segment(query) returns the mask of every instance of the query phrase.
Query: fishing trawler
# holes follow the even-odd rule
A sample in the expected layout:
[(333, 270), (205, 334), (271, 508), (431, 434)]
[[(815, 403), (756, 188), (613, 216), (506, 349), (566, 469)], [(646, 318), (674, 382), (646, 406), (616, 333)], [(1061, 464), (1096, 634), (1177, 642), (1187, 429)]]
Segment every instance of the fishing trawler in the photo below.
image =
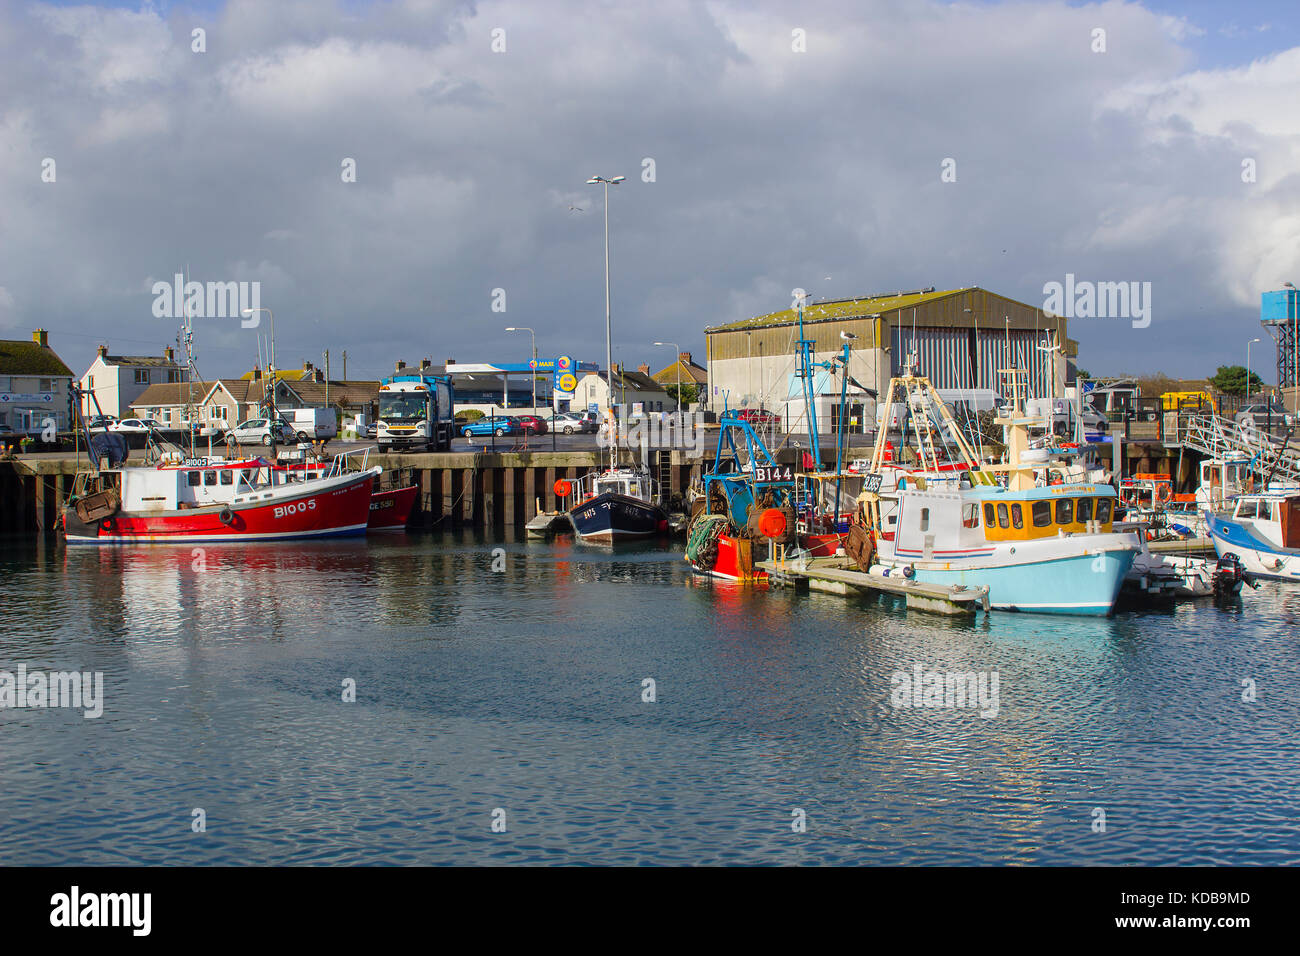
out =
[(778, 545), (795, 544), (798, 535), (794, 496), (795, 472), (790, 465), (780, 465), (755, 430), (752, 423), (725, 409), (719, 421), (720, 429), (714, 464), (702, 480), (702, 493), (694, 503), (687, 531), (686, 560), (696, 572), (729, 581), (766, 581), (766, 572), (753, 567), (752, 543), (760, 536)]
[(78, 473), (61, 524), (67, 544), (110, 544), (276, 540), (365, 534), (368, 523), (372, 485), (381, 470), (377, 467), (359, 472), (332, 470), (320, 476), (290, 481), (271, 461), (258, 457), (234, 460), (197, 458), (146, 466), (104, 468)]
[(657, 502), (656, 483), (643, 468), (621, 467), (611, 464), (611, 468), (584, 476), (581, 480), (577, 503), (570, 508), (568, 514), (576, 534), (583, 540), (601, 542), (648, 537), (668, 530), (668, 514)]
[[(1000, 609), (1062, 614), (1103, 615), (1111, 613), (1139, 547), (1132, 535), (1112, 531), (1117, 492), (1109, 484), (1042, 484), (1036, 472), (1045, 466), (1041, 460), (1024, 461), (1031, 419), (1022, 413), (1023, 371), (1015, 369), (1000, 370), (1010, 383), (1011, 402), (995, 421), (1005, 429), (1007, 453), (1005, 462), (983, 465), (927, 378), (909, 371), (891, 380), (886, 400), (906, 406), (916, 439), (917, 469), (899, 480), (890, 503), (870, 483), (859, 499), (854, 521), (864, 526), (871, 538), (869, 553), (856, 558), (864, 571), (876, 563), (916, 581), (945, 585), (988, 586), (991, 606)], [(948, 450), (946, 457), (967, 464), (940, 484), (930, 484), (938, 470), (940, 445)], [(877, 474), (883, 463), (884, 431), (877, 438), (870, 469)], [(895, 507), (895, 523), (887, 529), (880, 518), (888, 503)]]

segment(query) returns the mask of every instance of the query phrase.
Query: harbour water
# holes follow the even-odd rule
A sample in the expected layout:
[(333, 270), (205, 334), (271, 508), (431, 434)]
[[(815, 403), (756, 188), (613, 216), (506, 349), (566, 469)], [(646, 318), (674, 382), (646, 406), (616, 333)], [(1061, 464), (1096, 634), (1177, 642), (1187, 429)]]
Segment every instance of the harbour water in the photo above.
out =
[[(103, 715), (91, 720), (75, 709), (0, 708), (0, 854), (9, 864), (344, 864), (537, 863), (604, 864), (1271, 864), (1300, 862), (1296, 726), (1300, 726), (1300, 590), (1266, 582), (1231, 610), (1203, 602), (1098, 620), (995, 613), (969, 621), (927, 616), (869, 600), (739, 588), (692, 578), (675, 543), (600, 548), (466, 534), (239, 547), (64, 548), (23, 539), (0, 543), (0, 671), (102, 671)], [(919, 666), (923, 672), (997, 674), (996, 709), (897, 706), (896, 684)]]

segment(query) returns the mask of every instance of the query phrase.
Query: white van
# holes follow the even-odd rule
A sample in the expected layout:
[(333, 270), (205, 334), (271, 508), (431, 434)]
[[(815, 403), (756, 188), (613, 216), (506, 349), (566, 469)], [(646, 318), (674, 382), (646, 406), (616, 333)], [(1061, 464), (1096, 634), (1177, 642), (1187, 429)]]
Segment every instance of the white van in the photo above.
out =
[(295, 409), (280, 409), (281, 417), (295, 430), (298, 441), (326, 440), (334, 438), (338, 433), (336, 411), (332, 408), (299, 408)]

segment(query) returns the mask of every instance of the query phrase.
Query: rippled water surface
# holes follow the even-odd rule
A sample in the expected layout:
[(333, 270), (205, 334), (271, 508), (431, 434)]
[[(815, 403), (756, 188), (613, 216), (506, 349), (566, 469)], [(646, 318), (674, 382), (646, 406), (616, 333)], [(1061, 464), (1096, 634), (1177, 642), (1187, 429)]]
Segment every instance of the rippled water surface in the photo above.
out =
[[(691, 579), (676, 544), (603, 549), (572, 544), (430, 535), (236, 548), (72, 549), (20, 541), (0, 543), (0, 669), (103, 671), (105, 707), (99, 720), (71, 710), (0, 709), (0, 854), (8, 864), (341, 863), (1020, 863), (1024, 864), (1293, 863), (1300, 860), (1297, 731), (1300, 726), (1300, 589), (1266, 583), (1233, 610), (1202, 603), (1102, 620), (997, 614), (961, 624), (862, 599), (749, 590)], [(891, 675), (924, 670), (998, 672), (997, 716), (969, 709), (894, 708)], [(207, 832), (192, 832), (193, 809), (205, 811)], [(642, 701), (645, 679), (654, 679), (657, 701)], [(347, 680), (355, 681), (356, 703), (341, 700)], [(792, 829), (796, 809), (806, 814), (806, 833)], [(1106, 832), (1094, 832), (1095, 809), (1105, 811)], [(500, 808), (507, 831), (491, 829)]]

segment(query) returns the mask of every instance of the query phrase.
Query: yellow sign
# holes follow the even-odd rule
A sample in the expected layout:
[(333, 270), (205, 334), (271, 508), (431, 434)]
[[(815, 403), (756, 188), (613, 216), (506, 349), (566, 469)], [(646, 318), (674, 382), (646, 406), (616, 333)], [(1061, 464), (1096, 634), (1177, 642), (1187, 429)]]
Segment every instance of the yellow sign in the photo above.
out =
[(576, 377), (572, 373), (567, 373), (559, 376), (559, 390), (570, 393), (576, 389), (577, 381)]

